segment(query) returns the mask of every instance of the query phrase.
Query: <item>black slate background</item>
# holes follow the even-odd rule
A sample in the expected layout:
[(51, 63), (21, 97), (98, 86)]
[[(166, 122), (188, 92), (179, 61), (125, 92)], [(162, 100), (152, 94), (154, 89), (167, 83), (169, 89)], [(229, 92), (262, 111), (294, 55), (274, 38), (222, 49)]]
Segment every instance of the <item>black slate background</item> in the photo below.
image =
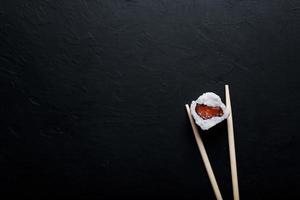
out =
[[(300, 2), (295, 0), (275, 0), (271, 1), (233, 0), (168, 0), (152, 1), (124, 0), (9, 1), (1, 0), (0, 5), (0, 184), (1, 195), (80, 197), (168, 197), (215, 199), (201, 159), (183, 106), (207, 91), (214, 91), (224, 99), (224, 84), (230, 84), (234, 116), (238, 167), (241, 199), (299, 199), (300, 164), (299, 159), (299, 96), (300, 82), (299, 77), (300, 57), (299, 53), (300, 31)], [(232, 199), (226, 124), (224, 123), (203, 134), (203, 138), (225, 200)]]

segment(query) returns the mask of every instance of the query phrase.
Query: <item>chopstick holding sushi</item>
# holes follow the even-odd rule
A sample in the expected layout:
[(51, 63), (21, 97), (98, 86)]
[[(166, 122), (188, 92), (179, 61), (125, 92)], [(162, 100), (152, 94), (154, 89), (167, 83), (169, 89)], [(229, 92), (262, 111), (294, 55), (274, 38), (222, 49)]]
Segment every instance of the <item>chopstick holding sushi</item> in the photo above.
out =
[[(228, 136), (229, 148), (230, 160), (231, 170), (232, 184), (233, 194), (234, 200), (239, 200), (239, 195), (238, 178), (237, 171), (236, 156), (235, 143), (234, 138), (234, 134), (233, 123), (232, 114), (227, 118), (227, 126)], [(231, 105), (231, 101), (230, 97), (229, 86), (227, 85), (225, 85), (225, 89), (226, 103), (228, 109), (231, 114), (232, 112)]]
[(196, 124), (203, 130), (207, 130), (211, 128), (221, 122), (227, 119), (227, 125), (229, 146), (230, 158), (232, 180), (233, 190), (233, 194), (234, 200), (239, 200), (239, 194), (237, 173), (236, 160), (234, 140), (233, 128), (233, 124), (231, 112), (231, 103), (230, 98), (229, 89), (228, 85), (225, 85), (225, 91), (227, 108), (223, 102), (222, 102), (220, 97), (214, 93), (210, 92), (205, 93), (198, 97), (198, 99), (192, 102), (190, 107), (186, 105), (187, 114), (188, 114), (193, 131), (199, 150), (211, 183), (217, 199), (222, 199), (222, 197), (211, 166), (203, 143), (198, 130)]

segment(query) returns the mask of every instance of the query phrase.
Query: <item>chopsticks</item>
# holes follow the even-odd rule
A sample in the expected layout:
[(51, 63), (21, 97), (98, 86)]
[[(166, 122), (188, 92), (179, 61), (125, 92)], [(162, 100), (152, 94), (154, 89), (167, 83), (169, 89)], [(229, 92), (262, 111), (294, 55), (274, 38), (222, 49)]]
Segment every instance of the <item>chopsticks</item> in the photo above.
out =
[(237, 173), (236, 156), (235, 148), (234, 133), (233, 125), (232, 112), (229, 87), (228, 85), (225, 85), (225, 92), (226, 102), (226, 106), (230, 113), (229, 117), (227, 119), (227, 129), (228, 133), (229, 151), (230, 156), (231, 174), (232, 182), (233, 194), (234, 200), (239, 200), (239, 196), (238, 177)]
[[(240, 200), (239, 196), (238, 177), (237, 173), (236, 154), (235, 148), (234, 133), (233, 125), (232, 112), (230, 96), (229, 86), (225, 84), (225, 92), (226, 106), (230, 113), (229, 117), (227, 119), (227, 128), (228, 136), (229, 150), (230, 158), (231, 174), (233, 193), (233, 199), (236, 200)], [(202, 140), (197, 127), (192, 117), (189, 105), (186, 104), (185, 106), (193, 131), (199, 150), (206, 169), (209, 178), (215, 195), (217, 200), (222, 200), (222, 196), (221, 194), (215, 177), (207, 154)]]
[(221, 194), (215, 177), (209, 160), (206, 152), (205, 147), (202, 140), (197, 127), (191, 115), (190, 109), (189, 105), (186, 104), (185, 106), (193, 131), (198, 147), (203, 161), (208, 175), (214, 192), (217, 200), (221, 200), (223, 199)]

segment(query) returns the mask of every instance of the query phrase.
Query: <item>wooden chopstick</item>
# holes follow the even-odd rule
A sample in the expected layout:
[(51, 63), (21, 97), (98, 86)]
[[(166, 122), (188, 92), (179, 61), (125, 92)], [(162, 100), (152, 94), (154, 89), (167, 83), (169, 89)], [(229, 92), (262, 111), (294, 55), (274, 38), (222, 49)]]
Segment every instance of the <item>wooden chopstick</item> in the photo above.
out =
[(215, 195), (217, 200), (222, 200), (222, 196), (220, 191), (215, 177), (209, 160), (206, 152), (205, 147), (201, 138), (197, 127), (191, 115), (190, 109), (189, 105), (186, 104), (185, 106), (193, 131), (198, 147), (203, 161), (209, 178)]
[(230, 86), (226, 85), (225, 86), (226, 106), (230, 113), (229, 118), (228, 116), (227, 121), (228, 139), (229, 145), (230, 160), (231, 170), (232, 184), (233, 190), (233, 194), (234, 200), (239, 200), (239, 196), (238, 177), (237, 173), (236, 154), (235, 149), (234, 132), (233, 125), (232, 112), (230, 96), (229, 87)]

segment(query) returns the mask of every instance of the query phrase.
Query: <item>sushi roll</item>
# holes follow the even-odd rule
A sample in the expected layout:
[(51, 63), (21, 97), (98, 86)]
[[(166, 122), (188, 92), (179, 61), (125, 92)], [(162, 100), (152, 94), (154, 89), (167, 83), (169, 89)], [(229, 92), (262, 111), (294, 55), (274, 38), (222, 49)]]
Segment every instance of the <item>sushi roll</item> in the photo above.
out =
[(199, 125), (202, 130), (207, 130), (212, 127), (229, 117), (229, 111), (221, 100), (221, 98), (217, 95), (216, 94), (211, 92), (207, 92), (207, 93), (202, 94), (199, 98), (191, 103), (191, 113), (194, 119), (196, 124)]

